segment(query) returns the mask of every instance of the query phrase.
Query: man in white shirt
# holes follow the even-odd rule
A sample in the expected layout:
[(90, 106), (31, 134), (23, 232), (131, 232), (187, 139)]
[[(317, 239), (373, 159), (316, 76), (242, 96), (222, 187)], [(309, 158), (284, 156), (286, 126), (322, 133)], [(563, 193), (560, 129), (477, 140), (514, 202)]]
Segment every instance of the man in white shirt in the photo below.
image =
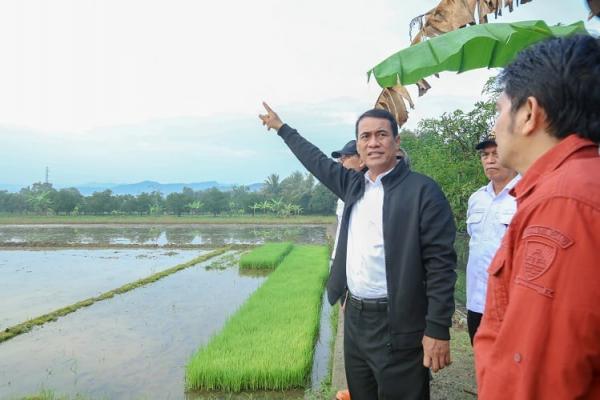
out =
[(516, 184), (520, 178), (516, 171), (501, 166), (498, 160), (497, 147), (493, 133), (483, 138), (476, 148), (480, 155), (481, 162), (486, 176), (490, 181), (487, 185), (482, 187), (471, 195), (468, 202), (467, 219), (467, 231), (470, 237), (469, 246), (469, 256), (467, 266), (467, 322), (471, 343), (478, 328), (483, 314), (485, 304), (488, 275), (487, 269), (497, 250), (511, 220), (516, 210), (516, 199), (508, 193)]

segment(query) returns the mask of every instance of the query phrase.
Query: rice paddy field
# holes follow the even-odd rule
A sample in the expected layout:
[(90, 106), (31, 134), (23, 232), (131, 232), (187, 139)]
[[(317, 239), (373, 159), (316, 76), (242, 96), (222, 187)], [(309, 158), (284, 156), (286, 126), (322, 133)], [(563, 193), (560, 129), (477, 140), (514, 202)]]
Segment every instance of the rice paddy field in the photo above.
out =
[[(266, 248), (277, 249), (280, 258), (292, 248), (291, 243), (318, 243), (322, 246), (308, 245), (307, 250), (322, 249), (321, 279), (311, 309), (308, 346), (304, 348), (301, 384), (294, 390), (244, 393), (243, 398), (302, 398), (306, 389), (314, 385), (326, 379), (331, 337), (320, 337), (331, 333), (319, 326), (319, 317), (330, 313), (322, 311), (323, 282), (327, 274), (326, 227), (317, 225), (221, 226), (76, 226), (0, 226), (0, 319), (3, 338), (0, 342), (0, 399), (22, 399), (39, 394), (44, 399), (181, 399), (230, 398), (230, 394), (208, 394), (186, 392), (186, 365), (197, 350), (206, 346), (272, 278), (277, 271), (240, 269), (241, 245), (251, 246), (284, 238), (286, 243), (274, 243)], [(41, 320), (44, 315), (51, 315), (38, 325), (32, 325), (15, 336), (6, 337), (7, 332), (29, 320)], [(66, 308), (67, 313), (52, 314)], [(287, 272), (300, 273), (292, 269)]]
[(283, 243), (269, 243), (255, 248), (251, 251), (243, 255), (240, 259), (240, 267), (250, 269), (273, 269), (281, 262), (292, 249), (293, 246), (291, 242), (285, 242)]

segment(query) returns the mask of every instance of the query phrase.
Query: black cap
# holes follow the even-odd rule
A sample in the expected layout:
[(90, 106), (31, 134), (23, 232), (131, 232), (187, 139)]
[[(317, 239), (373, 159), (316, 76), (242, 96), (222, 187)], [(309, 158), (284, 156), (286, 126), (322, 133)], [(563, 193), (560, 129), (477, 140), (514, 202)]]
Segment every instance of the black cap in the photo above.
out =
[(587, 0), (588, 5), (590, 9), (590, 15), (588, 19), (588, 20), (591, 19), (595, 14), (595, 16), (600, 18), (600, 0)]
[(492, 145), (496, 146), (496, 137), (495, 132), (492, 131), (491, 133), (481, 138), (480, 142), (476, 145), (475, 149), (477, 150), (481, 150), (490, 145)]
[(340, 158), (343, 156), (348, 156), (357, 155), (356, 142), (356, 140), (351, 140), (340, 150), (335, 151), (331, 153), (331, 156), (336, 159)]

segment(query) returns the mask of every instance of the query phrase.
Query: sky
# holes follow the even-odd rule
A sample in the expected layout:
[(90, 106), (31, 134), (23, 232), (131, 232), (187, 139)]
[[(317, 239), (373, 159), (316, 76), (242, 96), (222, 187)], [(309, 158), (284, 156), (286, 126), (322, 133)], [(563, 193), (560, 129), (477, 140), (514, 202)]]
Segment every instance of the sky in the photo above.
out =
[[(265, 131), (257, 117), (265, 99), (283, 119), (328, 154), (353, 138), (354, 120), (364, 110), (372, 108), (380, 90), (375, 81), (367, 83), (366, 71), (409, 44), (409, 20), (435, 6), (438, 0), (252, 0), (222, 0), (218, 2), (191, 0), (58, 0), (48, 1), (18, 0), (1, 2), (0, 22), (0, 183), (26, 186), (44, 179), (46, 166), (50, 171), (50, 181), (57, 187), (95, 183), (131, 183), (150, 179), (161, 183), (215, 181), (240, 184), (260, 183), (272, 172), (284, 177), (296, 170), (305, 171), (275, 134)], [(462, 74), (448, 73), (429, 79), (433, 89), (419, 99), (414, 85), (409, 86), (416, 108), (411, 111), (405, 128), (415, 128), (421, 118), (431, 118), (456, 109), (469, 110), (481, 96), (482, 83), (496, 71), (480, 70)], [(586, 20), (586, 28), (600, 32), (600, 20), (587, 21), (588, 11), (583, 0), (535, 0), (499, 17), (497, 22), (542, 19), (551, 24)]]

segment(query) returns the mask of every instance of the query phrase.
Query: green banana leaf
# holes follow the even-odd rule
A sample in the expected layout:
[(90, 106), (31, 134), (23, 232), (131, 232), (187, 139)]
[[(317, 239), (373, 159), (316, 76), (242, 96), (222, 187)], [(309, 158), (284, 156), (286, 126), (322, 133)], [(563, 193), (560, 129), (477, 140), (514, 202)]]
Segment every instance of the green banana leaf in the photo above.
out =
[(581, 21), (565, 26), (548, 26), (543, 20), (508, 23), (490, 23), (471, 26), (459, 29), (433, 38), (409, 47), (394, 54), (367, 72), (369, 80), (372, 74), (382, 88), (394, 86), (398, 84), (406, 85), (414, 83), (423, 78), (444, 71), (455, 71), (462, 72), (478, 68), (489, 67), (503, 67), (515, 58), (518, 52), (532, 44), (545, 38), (566, 36), (577, 33), (587, 34), (584, 25)]

